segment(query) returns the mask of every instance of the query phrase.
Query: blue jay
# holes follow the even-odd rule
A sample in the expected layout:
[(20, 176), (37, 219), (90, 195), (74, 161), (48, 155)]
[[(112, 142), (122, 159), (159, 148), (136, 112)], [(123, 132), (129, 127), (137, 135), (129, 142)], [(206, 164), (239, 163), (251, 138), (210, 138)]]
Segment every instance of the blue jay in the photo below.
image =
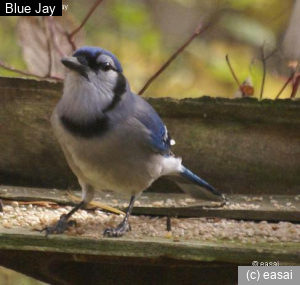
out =
[(104, 237), (121, 237), (130, 229), (128, 220), (137, 196), (151, 185), (154, 181), (163, 176), (172, 177), (184, 191), (195, 197), (224, 202), (226, 198), (211, 186), (182, 165), (181, 158), (175, 157), (171, 151), (172, 140), (166, 127), (157, 113), (145, 100), (131, 91), (129, 84), (125, 77), (119, 60), (109, 51), (96, 47), (82, 47), (75, 52), (72, 57), (66, 57), (61, 60), (62, 64), (68, 69), (64, 82), (64, 88), (63, 95), (51, 116), (51, 122), (55, 135), (61, 146), (70, 167), (77, 177), (82, 189), (82, 202), (67, 214), (62, 216), (56, 224), (45, 229), (46, 235), (54, 233), (62, 233), (72, 224), (69, 219), (73, 213), (87, 205), (92, 200), (95, 191), (104, 190), (110, 190), (128, 195), (131, 199), (124, 220), (115, 228), (109, 228), (104, 231)]

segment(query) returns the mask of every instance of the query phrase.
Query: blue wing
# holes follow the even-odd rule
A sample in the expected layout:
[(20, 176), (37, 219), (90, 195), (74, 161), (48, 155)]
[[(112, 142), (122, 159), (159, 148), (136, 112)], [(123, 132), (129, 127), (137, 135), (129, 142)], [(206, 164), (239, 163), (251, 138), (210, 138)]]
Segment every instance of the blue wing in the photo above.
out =
[(152, 106), (148, 104), (145, 100), (139, 97), (138, 104), (142, 104), (142, 112), (139, 112), (137, 119), (147, 128), (150, 133), (150, 139), (148, 143), (150, 148), (154, 151), (159, 153), (165, 156), (169, 156), (171, 153), (171, 143), (172, 141), (169, 133), (168, 132), (166, 127), (161, 119), (157, 113)]

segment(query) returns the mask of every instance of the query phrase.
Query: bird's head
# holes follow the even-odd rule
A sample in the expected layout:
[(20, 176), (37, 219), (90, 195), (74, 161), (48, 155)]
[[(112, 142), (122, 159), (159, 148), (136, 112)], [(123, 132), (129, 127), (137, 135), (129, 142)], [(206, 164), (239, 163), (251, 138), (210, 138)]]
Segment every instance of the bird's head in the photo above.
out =
[(97, 74), (99, 76), (103, 77), (103, 79), (116, 77), (116, 74), (123, 72), (121, 65), (119, 61), (114, 54), (108, 51), (98, 47), (83, 47), (75, 51), (72, 57), (65, 57), (60, 60), (69, 70), (73, 71), (82, 76), (87, 80), (90, 80), (89, 76), (93, 73)]
[(107, 87), (111, 87), (112, 89), (120, 87), (116, 85), (123, 83), (124, 86), (124, 77), (122, 67), (119, 61), (114, 54), (104, 49), (97, 47), (83, 47), (75, 51), (72, 57), (65, 57), (61, 59), (62, 64), (70, 70), (69, 76), (78, 77), (92, 83), (96, 85), (107, 85)]
[(83, 108), (83, 101), (89, 103), (89, 109), (97, 100), (97, 105), (104, 109), (108, 107), (129, 88), (125, 79), (121, 65), (115, 55), (108, 51), (98, 47), (83, 47), (75, 51), (76, 52), (70, 57), (65, 57), (61, 59), (62, 64), (69, 70), (65, 79), (65, 96), (70, 101), (75, 100), (81, 104), (81, 108)]

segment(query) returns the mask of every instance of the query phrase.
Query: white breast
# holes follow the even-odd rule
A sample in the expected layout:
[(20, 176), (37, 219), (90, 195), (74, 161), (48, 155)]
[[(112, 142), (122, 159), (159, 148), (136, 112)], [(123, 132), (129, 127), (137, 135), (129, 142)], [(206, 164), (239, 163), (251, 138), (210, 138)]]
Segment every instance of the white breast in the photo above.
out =
[(135, 195), (141, 192), (150, 186), (156, 179), (160, 177), (163, 171), (169, 171), (165, 165), (163, 168), (164, 158), (159, 154), (154, 153), (147, 146), (143, 144), (145, 140), (138, 137), (143, 133), (140, 129), (144, 127), (138, 122), (134, 121), (123, 122), (119, 128), (117, 127), (100, 138), (86, 139), (75, 137), (67, 132), (60, 123), (57, 113), (53, 113), (52, 122), (55, 134), (63, 149), (70, 166), (80, 181), (90, 184), (100, 190), (110, 190), (130, 195)]

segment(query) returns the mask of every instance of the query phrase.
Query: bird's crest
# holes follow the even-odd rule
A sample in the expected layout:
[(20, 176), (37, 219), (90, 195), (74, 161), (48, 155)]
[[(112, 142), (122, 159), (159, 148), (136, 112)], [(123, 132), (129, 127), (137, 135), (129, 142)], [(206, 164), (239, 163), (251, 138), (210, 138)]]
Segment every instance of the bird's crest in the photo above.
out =
[(76, 52), (72, 55), (75, 56), (84, 55), (91, 58), (96, 60), (96, 59), (100, 54), (104, 54), (107, 55), (112, 58), (116, 67), (119, 72), (123, 72), (123, 70), (121, 64), (117, 58), (114, 54), (106, 50), (99, 47), (84, 46), (75, 51)]

